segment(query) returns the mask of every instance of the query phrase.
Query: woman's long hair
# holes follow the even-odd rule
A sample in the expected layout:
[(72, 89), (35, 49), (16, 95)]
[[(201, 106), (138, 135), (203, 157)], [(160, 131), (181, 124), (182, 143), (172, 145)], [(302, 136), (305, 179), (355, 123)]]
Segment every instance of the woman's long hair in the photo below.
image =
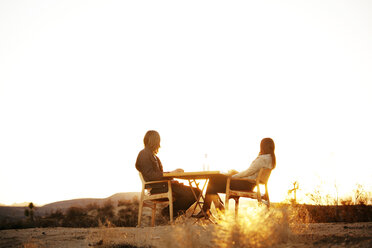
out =
[(270, 154), (272, 158), (272, 168), (274, 169), (276, 166), (275, 146), (274, 141), (270, 138), (265, 138), (261, 140), (260, 147), (260, 151), (259, 155)]
[(160, 136), (158, 132), (154, 130), (149, 130), (145, 135), (143, 140), (145, 148), (147, 148), (151, 150), (153, 154), (157, 154), (160, 147)]

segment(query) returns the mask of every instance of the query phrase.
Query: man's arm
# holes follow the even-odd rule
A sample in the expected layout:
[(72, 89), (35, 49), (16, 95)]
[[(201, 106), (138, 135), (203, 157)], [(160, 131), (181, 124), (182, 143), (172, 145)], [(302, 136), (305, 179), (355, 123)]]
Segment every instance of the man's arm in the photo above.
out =
[(157, 165), (156, 163), (157, 163), (155, 159), (152, 155), (152, 154), (144, 150), (139, 153), (139, 154), (137, 158), (136, 165), (137, 170), (141, 172), (146, 182), (147, 181), (153, 181), (162, 180), (163, 178), (163, 173)]

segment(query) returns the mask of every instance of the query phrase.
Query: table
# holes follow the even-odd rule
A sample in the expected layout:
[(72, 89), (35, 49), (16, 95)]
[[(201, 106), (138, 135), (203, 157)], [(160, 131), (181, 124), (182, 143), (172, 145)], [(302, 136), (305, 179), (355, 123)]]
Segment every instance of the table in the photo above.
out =
[[(163, 173), (163, 177), (168, 178), (172, 178), (188, 180), (191, 190), (196, 200), (196, 204), (193, 213), (198, 205), (206, 219), (208, 217), (204, 210), (203, 211), (202, 203), (204, 203), (205, 199), (203, 195), (203, 192), (206, 185), (209, 179), (215, 177), (219, 177), (221, 176), (228, 177), (224, 174), (220, 173), (220, 171), (199, 171), (195, 172), (173, 172)], [(201, 191), (200, 195), (197, 196), (193, 188), (193, 183), (195, 184), (196, 188), (200, 189)], [(205, 181), (202, 188), (199, 187), (199, 183), (195, 181), (199, 179), (205, 180)], [(200, 202), (200, 198), (202, 198), (203, 202)]]

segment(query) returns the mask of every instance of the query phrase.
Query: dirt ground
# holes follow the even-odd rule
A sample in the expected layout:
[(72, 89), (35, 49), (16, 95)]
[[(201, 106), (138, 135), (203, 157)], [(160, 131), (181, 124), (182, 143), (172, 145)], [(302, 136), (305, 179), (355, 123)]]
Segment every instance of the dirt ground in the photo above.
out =
[[(0, 230), (0, 247), (18, 248), (51, 247), (55, 248), (70, 247), (113, 247), (117, 248), (122, 247), (190, 247), (190, 242), (186, 245), (182, 244), (182, 239), (176, 239), (169, 234), (177, 228), (177, 224), (173, 226), (168, 225), (155, 227), (127, 228), (109, 228), (105, 227), (99, 228), (37, 228), (17, 230)], [(372, 247), (372, 222), (365, 223), (321, 223), (301, 224), (296, 227), (289, 233), (285, 241), (276, 244), (275, 247), (364, 247), (368, 248)], [(207, 233), (214, 224), (205, 224), (201, 225), (192, 223), (192, 229), (202, 237), (191, 245), (193, 247), (215, 247), (218, 242), (207, 235), (203, 236), (203, 232)], [(183, 226), (179, 226), (178, 231), (183, 228)], [(183, 232), (190, 232), (186, 228)]]

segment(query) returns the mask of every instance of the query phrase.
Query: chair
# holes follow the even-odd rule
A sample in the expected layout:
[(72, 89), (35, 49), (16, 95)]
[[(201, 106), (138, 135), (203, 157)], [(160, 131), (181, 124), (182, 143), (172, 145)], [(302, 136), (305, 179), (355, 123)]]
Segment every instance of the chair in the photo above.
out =
[[(152, 213), (151, 226), (153, 227), (155, 226), (155, 222), (156, 204), (159, 203), (169, 202), (170, 217), (170, 221), (173, 222), (173, 201), (174, 199), (172, 195), (171, 181), (169, 180), (154, 181), (146, 182), (145, 181), (141, 173), (139, 173), (140, 178), (142, 182), (142, 190), (140, 198), (139, 207), (138, 219), (138, 223), (137, 227), (140, 227), (143, 207), (147, 207), (152, 208)], [(151, 189), (151, 184), (155, 184), (156, 183), (168, 183), (168, 192), (155, 194), (151, 194), (148, 192), (146, 192), (146, 190), (150, 191)], [(149, 201), (150, 203), (146, 202), (144, 201)]]
[[(262, 203), (262, 199), (267, 201), (267, 205), (269, 208), (270, 204), (269, 195), (268, 190), (267, 183), (271, 173), (271, 169), (261, 168), (256, 179), (233, 178), (229, 177), (228, 177), (226, 186), (226, 190), (225, 207), (227, 211), (229, 204), (229, 199), (232, 199), (231, 198), (235, 200), (235, 216), (239, 215), (238, 214), (239, 200), (240, 197), (245, 197), (253, 199), (257, 199), (258, 203)], [(236, 180), (247, 181), (256, 184), (257, 190), (257, 192), (250, 191), (246, 190), (240, 190), (230, 189), (231, 180)], [(260, 188), (259, 184), (264, 184), (265, 186), (265, 193), (262, 197), (261, 195)]]

